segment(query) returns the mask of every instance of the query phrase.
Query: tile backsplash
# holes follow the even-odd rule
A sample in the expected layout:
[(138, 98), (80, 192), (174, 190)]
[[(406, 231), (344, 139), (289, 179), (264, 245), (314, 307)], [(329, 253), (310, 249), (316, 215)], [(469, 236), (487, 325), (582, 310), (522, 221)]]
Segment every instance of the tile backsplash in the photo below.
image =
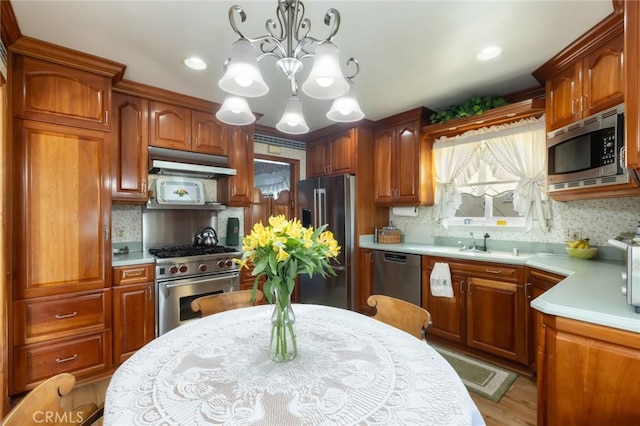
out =
[[(615, 237), (623, 232), (635, 232), (640, 218), (640, 197), (629, 197), (601, 200), (589, 200), (562, 202), (551, 201), (551, 219), (548, 233), (543, 232), (535, 221), (532, 231), (500, 229), (494, 227), (486, 230), (494, 240), (558, 243), (565, 241), (565, 230), (580, 230), (584, 239), (588, 237), (593, 245), (606, 245), (608, 239)], [(407, 223), (422, 223), (429, 224), (435, 237), (446, 237), (465, 238), (469, 237), (469, 229), (458, 227), (446, 229), (442, 225), (432, 222), (432, 207), (419, 207), (417, 216), (413, 217), (397, 216), (390, 213), (390, 221), (404, 232)]]

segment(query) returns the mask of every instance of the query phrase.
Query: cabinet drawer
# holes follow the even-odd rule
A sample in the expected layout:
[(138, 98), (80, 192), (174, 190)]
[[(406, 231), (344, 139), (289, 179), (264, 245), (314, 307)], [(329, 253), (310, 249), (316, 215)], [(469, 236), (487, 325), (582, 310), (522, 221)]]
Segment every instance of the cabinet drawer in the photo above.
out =
[(457, 259), (445, 258), (440, 258), (423, 256), (423, 269), (431, 269), (437, 262), (448, 263), (452, 273), (463, 274), (468, 276), (481, 277), (492, 279), (498, 279), (504, 281), (522, 284), (524, 281), (524, 267), (511, 265), (500, 263), (485, 262), (463, 261)]
[(111, 327), (111, 290), (107, 289), (98, 293), (80, 294), (63, 297), (48, 297), (27, 299), (14, 302), (15, 313), (14, 342), (15, 346), (34, 343), (54, 338), (59, 338), (94, 331), (100, 331)]
[(39, 382), (47, 378), (63, 372), (72, 373), (79, 378), (104, 371), (111, 367), (111, 334), (110, 329), (102, 332), (44, 344), (29, 345), (14, 349), (14, 375), (13, 380), (14, 388), (12, 393), (18, 393), (34, 387)]
[(137, 265), (122, 267), (117, 267), (113, 268), (113, 285), (125, 285), (150, 282), (154, 280), (154, 264), (145, 264), (143, 265)]

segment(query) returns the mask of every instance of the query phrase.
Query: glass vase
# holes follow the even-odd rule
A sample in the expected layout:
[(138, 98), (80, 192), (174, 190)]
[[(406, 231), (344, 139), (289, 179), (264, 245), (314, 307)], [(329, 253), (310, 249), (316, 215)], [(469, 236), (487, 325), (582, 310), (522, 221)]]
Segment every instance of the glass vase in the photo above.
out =
[(287, 362), (293, 360), (297, 354), (297, 345), (295, 331), (295, 316), (291, 306), (291, 294), (274, 287), (273, 291), (274, 297), (274, 309), (271, 320), (270, 357), (273, 362)]

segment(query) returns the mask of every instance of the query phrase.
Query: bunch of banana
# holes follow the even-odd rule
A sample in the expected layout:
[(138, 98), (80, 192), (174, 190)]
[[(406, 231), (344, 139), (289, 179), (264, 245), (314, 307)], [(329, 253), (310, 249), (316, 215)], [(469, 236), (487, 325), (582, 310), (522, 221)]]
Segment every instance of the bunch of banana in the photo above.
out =
[(567, 244), (569, 248), (573, 248), (586, 249), (590, 248), (589, 239), (590, 238), (585, 238), (587, 239), (583, 239), (571, 241), (570, 240)]

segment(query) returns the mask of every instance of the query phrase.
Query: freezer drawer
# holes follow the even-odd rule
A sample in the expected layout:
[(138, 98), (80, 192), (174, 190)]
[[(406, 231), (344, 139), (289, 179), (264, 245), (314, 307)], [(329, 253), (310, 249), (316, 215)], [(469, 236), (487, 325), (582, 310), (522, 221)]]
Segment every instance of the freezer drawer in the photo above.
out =
[(401, 299), (419, 306), (421, 306), (421, 256), (417, 255), (380, 251), (374, 251), (374, 294), (381, 294)]

